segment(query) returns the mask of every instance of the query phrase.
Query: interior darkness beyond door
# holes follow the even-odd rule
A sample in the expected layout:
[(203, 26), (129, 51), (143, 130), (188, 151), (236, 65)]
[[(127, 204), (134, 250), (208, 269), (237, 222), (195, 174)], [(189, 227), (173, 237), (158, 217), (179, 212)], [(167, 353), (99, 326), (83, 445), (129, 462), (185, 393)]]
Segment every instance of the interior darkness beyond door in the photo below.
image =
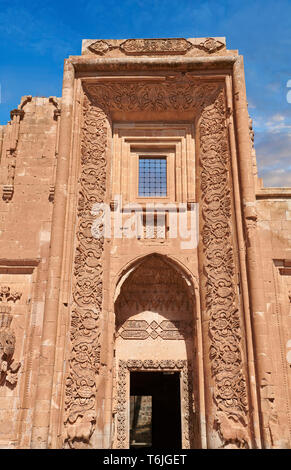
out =
[(180, 378), (178, 372), (130, 372), (130, 448), (172, 448), (181, 449), (181, 415), (180, 392)]

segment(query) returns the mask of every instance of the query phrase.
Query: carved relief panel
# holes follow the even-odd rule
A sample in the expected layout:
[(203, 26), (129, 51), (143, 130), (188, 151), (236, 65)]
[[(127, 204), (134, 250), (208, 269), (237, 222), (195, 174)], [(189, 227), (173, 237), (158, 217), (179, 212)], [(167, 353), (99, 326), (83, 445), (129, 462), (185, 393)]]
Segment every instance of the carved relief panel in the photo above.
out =
[[(36, 319), (31, 309), (32, 301), (34, 297), (35, 275), (35, 268), (38, 264), (37, 260), (23, 260), (19, 261), (9, 260), (3, 260), (0, 264), (0, 411), (0, 447), (5, 448), (9, 442), (16, 443), (27, 438), (25, 413), (30, 414), (33, 396), (28, 384), (31, 380), (32, 366), (33, 361), (31, 348), (32, 332), (36, 327), (37, 321), (41, 322), (41, 318)], [(25, 437), (21, 434), (20, 425), (24, 431)]]
[(11, 387), (17, 383), (17, 373), (20, 367), (20, 362), (16, 362), (13, 357), (15, 350), (16, 337), (14, 332), (11, 328), (12, 317), (12, 308), (11, 303), (14, 303), (21, 298), (21, 293), (15, 290), (11, 290), (10, 286), (4, 285), (0, 285), (0, 385), (9, 384)]

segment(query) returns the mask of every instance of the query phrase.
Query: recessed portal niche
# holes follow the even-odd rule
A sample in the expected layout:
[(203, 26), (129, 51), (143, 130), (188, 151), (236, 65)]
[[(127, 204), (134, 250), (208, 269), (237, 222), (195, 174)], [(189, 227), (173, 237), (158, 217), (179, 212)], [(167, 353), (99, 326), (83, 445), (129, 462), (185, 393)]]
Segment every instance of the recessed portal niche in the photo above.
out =
[(181, 438), (181, 410), (180, 387), (180, 373), (168, 371), (166, 372), (130, 372), (130, 448), (167, 448), (181, 449), (182, 445)]
[[(115, 446), (123, 448), (134, 447), (164, 447), (168, 445), (174, 448), (192, 448), (199, 447), (198, 374), (196, 359), (195, 306), (193, 285), (181, 268), (168, 258), (158, 254), (151, 254), (140, 260), (124, 274), (119, 285), (119, 291), (115, 303), (116, 325), (115, 360), (116, 380), (114, 388), (119, 411), (115, 417)], [(167, 436), (168, 428), (172, 429), (171, 435)], [(148, 416), (144, 417), (144, 411), (147, 407)], [(170, 415), (172, 422), (167, 422)], [(161, 434), (165, 436), (164, 442)]]

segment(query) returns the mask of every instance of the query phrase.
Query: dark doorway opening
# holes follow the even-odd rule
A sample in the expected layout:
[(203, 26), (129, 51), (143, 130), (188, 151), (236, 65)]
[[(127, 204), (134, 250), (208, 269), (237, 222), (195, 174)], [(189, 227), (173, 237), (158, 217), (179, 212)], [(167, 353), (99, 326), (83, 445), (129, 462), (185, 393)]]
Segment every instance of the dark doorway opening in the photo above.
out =
[(178, 372), (130, 372), (130, 448), (170, 448), (181, 449), (181, 414), (180, 391), (180, 376)]

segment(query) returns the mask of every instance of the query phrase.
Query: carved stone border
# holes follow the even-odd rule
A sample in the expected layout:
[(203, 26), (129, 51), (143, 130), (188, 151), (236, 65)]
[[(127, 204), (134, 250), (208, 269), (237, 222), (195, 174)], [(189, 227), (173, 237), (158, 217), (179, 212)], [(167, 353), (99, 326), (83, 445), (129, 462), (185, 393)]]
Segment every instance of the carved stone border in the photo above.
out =
[(91, 229), (94, 218), (92, 212), (93, 204), (104, 201), (106, 186), (106, 157), (108, 124), (107, 117), (103, 110), (85, 96), (83, 110), (83, 122), (81, 150), (81, 168), (77, 214), (76, 246), (74, 262), (72, 303), (70, 333), (71, 348), (69, 360), (69, 371), (66, 379), (65, 400), (65, 446), (74, 447), (82, 447), (88, 444), (96, 424), (96, 378), (100, 365), (100, 335), (99, 322), (102, 306), (102, 276), (103, 272), (101, 259), (103, 251), (104, 238), (97, 239), (92, 236)]
[(117, 406), (115, 446), (119, 449), (124, 449), (129, 448), (129, 430), (128, 411), (130, 391), (129, 388), (129, 375), (130, 371), (175, 371), (181, 374), (180, 382), (181, 398), (182, 436), (182, 449), (189, 449), (193, 447), (194, 427), (194, 419), (193, 415), (194, 407), (194, 401), (192, 383), (192, 363), (186, 360), (138, 360), (128, 359), (127, 361), (123, 360), (119, 361), (118, 373), (117, 396)]
[(225, 92), (222, 88), (213, 103), (205, 107), (201, 113), (199, 127), (200, 149), (200, 191), (201, 231), (202, 243), (200, 247), (200, 254), (203, 267), (203, 273), (201, 286), (202, 294), (202, 307), (204, 311), (204, 321), (209, 322), (208, 333), (210, 338), (209, 355), (214, 386), (213, 391), (213, 400), (216, 408), (212, 425), (218, 433), (222, 447), (241, 447), (246, 448), (250, 446), (250, 442), (248, 393), (243, 359), (242, 318), (237, 290), (238, 276), (238, 267), (234, 252), (235, 243), (233, 225), (234, 218), (233, 211), (232, 185), (228, 136)]

